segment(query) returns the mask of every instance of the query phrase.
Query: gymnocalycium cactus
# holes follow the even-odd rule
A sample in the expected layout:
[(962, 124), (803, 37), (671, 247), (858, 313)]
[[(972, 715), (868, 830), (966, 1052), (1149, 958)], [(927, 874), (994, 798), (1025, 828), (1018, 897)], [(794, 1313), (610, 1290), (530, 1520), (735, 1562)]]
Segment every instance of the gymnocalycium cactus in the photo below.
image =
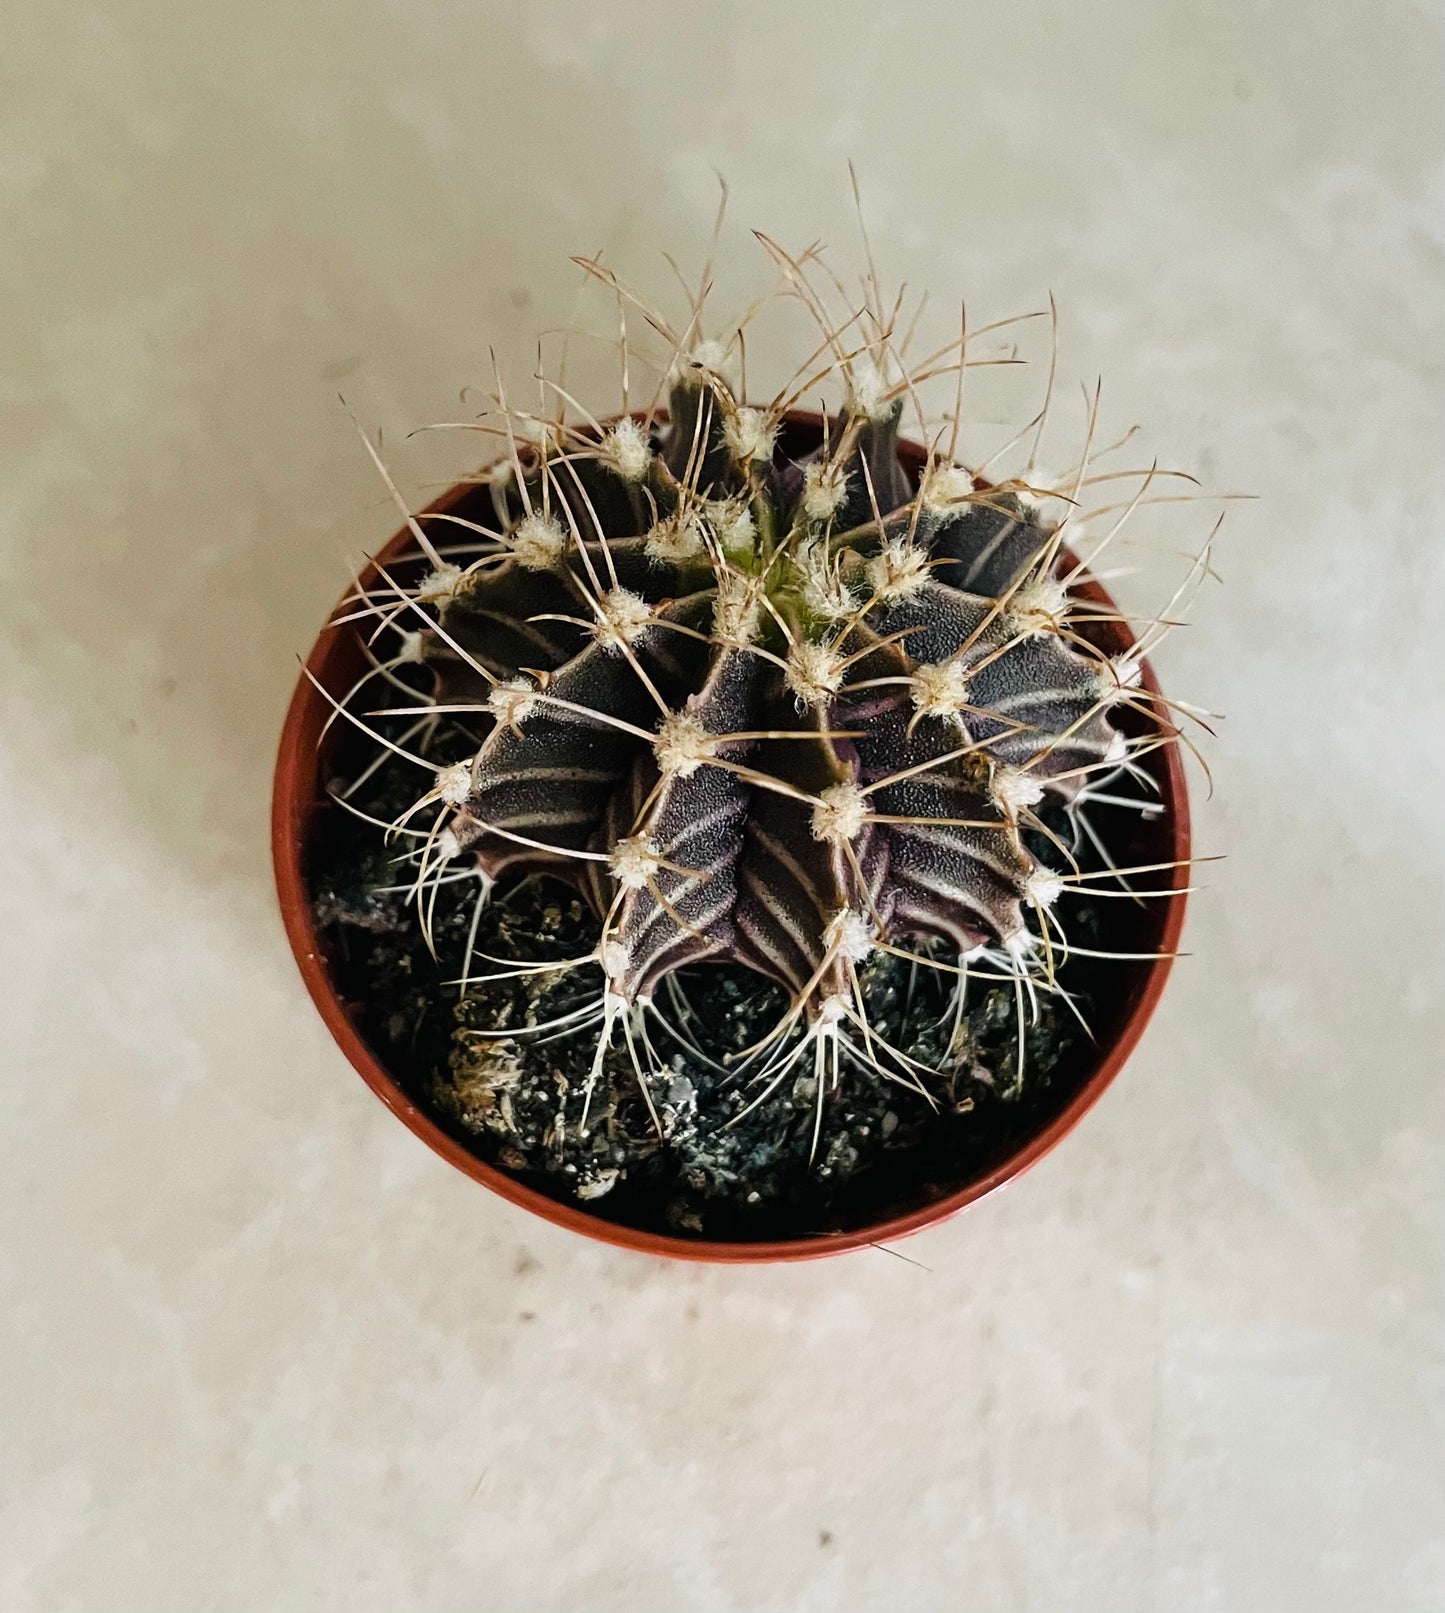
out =
[[(966, 467), (955, 452), (958, 420), (935, 436), (920, 476), (909, 475), (897, 451), (904, 407), (917, 401), (874, 282), (850, 320), (830, 324), (813, 292), (806, 263), (773, 249), (787, 290), (815, 315), (822, 337), (800, 382), (757, 407), (734, 389), (742, 326), (723, 342), (703, 340), (699, 294), (688, 325), (677, 332), (649, 315), (674, 350), (667, 406), (572, 423), (560, 387), (551, 419), (498, 402), (497, 427), (507, 456), (491, 476), (496, 525), (447, 516), (408, 519), (429, 571), (416, 583), (367, 597), (367, 609), (407, 628), (398, 661), (424, 662), (436, 680), (433, 704), (408, 709), (464, 719), (481, 736), (471, 758), (440, 768), (407, 817), (431, 812), (416, 856), (418, 894), (460, 860), (475, 864), (486, 888), (503, 875), (545, 872), (575, 885), (601, 923), (601, 940), (576, 964), (597, 970), (598, 997), (555, 1028), (565, 1034), (595, 1035), (594, 1083), (620, 1026), (639, 1073), (647, 1038), (633, 1035), (666, 975), (709, 958), (743, 964), (783, 984), (788, 1009), (748, 1062), (762, 1094), (811, 1051), (820, 1107), (849, 1059), (916, 1085), (908, 1050), (889, 1048), (868, 1024), (857, 967), (876, 947), (963, 972), (979, 953), (1024, 995), (1051, 984), (1069, 948), (1056, 901), (1079, 878), (1069, 848), (1043, 821), (1047, 803), (1073, 810), (1115, 775), (1135, 767), (1131, 753), (1178, 737), (1138, 677), (1149, 636), (1125, 659), (1109, 659), (1079, 630), (1096, 609), (1077, 597), (1078, 570), (1062, 561), (1069, 520), (1088, 470), (1088, 446), (1064, 478), (1046, 480), (1031, 467), (1000, 481)], [(821, 422), (821, 445), (797, 454), (794, 404), (830, 375), (844, 394), (842, 408)], [(438, 549), (436, 520), (459, 522), (474, 545), (464, 568)], [(956, 372), (961, 393), (969, 332), (917, 369)], [(1127, 741), (1112, 718), (1123, 703), (1150, 717), (1148, 733)], [(632, 295), (599, 266), (621, 305)]]

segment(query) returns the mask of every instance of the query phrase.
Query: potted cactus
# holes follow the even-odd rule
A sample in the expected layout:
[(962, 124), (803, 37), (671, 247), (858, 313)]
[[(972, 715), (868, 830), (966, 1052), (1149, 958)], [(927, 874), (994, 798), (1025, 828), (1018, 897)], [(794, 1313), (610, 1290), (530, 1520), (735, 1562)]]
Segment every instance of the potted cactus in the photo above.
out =
[[(965, 465), (957, 449), (965, 366), (1015, 359), (970, 331), (908, 371), (871, 273), (859, 314), (830, 317), (813, 267), (772, 247), (787, 294), (816, 321), (816, 348), (769, 401), (749, 400), (737, 378), (746, 320), (704, 341), (702, 292), (678, 327), (647, 311), (669, 350), (658, 396), (601, 420), (579, 415), (558, 387), (551, 415), (495, 406), (496, 462), (406, 523), (336, 610), (298, 686), (284, 734), (274, 805), (282, 911), (310, 990), (353, 1064), (407, 1123), (460, 1168), (514, 1200), (578, 1230), (658, 1252), (738, 1259), (818, 1254), (896, 1236), (950, 1212), (1026, 1166), (1075, 1123), (1116, 1072), (1158, 1000), (1181, 927), (1190, 843), (1177, 723), (1144, 658), (1162, 625), (1137, 635), (1068, 547), (1090, 493), (1096, 398), (1069, 471), (1047, 478), (1034, 467), (1042, 416), (1018, 470)], [(952, 392), (945, 427), (905, 434), (903, 415), (941, 373)], [(1141, 472), (1111, 531), (1146, 499), (1153, 472)], [(587, 264), (625, 309), (638, 301), (604, 268)], [(823, 414), (799, 409), (831, 381), (841, 394)]]

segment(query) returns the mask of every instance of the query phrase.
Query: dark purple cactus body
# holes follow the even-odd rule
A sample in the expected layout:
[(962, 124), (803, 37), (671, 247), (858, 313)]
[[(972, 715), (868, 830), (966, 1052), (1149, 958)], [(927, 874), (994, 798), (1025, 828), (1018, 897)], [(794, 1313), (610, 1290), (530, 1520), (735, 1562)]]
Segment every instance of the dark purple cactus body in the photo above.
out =
[(493, 876), (543, 870), (574, 882), (603, 921), (597, 958), (617, 1008), (649, 998), (667, 973), (708, 958), (742, 963), (784, 984), (800, 1024), (850, 1012), (855, 965), (873, 949), (934, 940), (962, 956), (985, 944), (1021, 960), (1036, 949), (1061, 868), (1044, 868), (1023, 838), (1045, 796), (1067, 802), (1124, 753), (1108, 711), (1130, 679), (1071, 628), (1072, 603), (1058, 576), (1059, 536), (1025, 485), (976, 483), (960, 466), (930, 462), (916, 488), (897, 455), (899, 401), (846, 412), (829, 426), (823, 447), (795, 462), (777, 446), (779, 420), (739, 404), (719, 373), (694, 365), (673, 388), (667, 425), (622, 421), (598, 437), (556, 432), (522, 453), (497, 490), (502, 542), (461, 575), (435, 578), (436, 624), (423, 630), (421, 652), (436, 674), (438, 704), (471, 708), (487, 731), (473, 760), (438, 777), (438, 795), (455, 808), (447, 847)]

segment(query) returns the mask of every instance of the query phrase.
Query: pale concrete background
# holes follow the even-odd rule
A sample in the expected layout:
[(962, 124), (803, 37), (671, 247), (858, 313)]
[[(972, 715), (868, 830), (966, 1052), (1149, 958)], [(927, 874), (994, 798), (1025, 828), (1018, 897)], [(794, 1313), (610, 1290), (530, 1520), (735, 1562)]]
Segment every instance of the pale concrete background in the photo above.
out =
[[(863, 1613), (1251, 1613), (1445, 1609), (1442, 1332), (1442, 602), (1439, 7), (1393, 0), (1282, 3), (581, 6), (397, 0), (54, 4), (6, 7), (0, 186), (3, 733), (0, 1606), (7, 1613), (472, 1613)], [(853, 249), (846, 160), (859, 163), (884, 271), (995, 314), (1059, 296), (1069, 385), (1103, 372), (1112, 422), (1144, 421), (1147, 448), (1263, 498), (1229, 516), (1216, 587), (1160, 658), (1170, 685), (1227, 711), (1200, 849), (1227, 852), (1193, 906), (1190, 949), (1140, 1053), (1082, 1130), (1024, 1181), (904, 1249), (797, 1269), (698, 1271), (594, 1247), (495, 1201), (415, 1142), (349, 1072), (306, 1001), (273, 912), (265, 831), (272, 751), (295, 666), (356, 555), (394, 525), (335, 394), (386, 435), (412, 493), (459, 464), (456, 442), (400, 440), (488, 376), (487, 347), (525, 376), (534, 329), (568, 319), (577, 282), (567, 254), (596, 248), (663, 288), (662, 246), (697, 263), (721, 167), (735, 190), (723, 278), (759, 273), (747, 226)], [(577, 353), (578, 388), (607, 404), (611, 363)]]

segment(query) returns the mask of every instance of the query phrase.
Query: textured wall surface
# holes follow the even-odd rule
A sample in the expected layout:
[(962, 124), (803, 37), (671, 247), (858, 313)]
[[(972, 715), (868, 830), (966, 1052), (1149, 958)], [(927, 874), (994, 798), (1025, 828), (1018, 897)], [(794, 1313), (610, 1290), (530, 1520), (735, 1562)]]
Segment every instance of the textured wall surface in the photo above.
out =
[[(8, 1613), (572, 1613), (1155, 1613), (1384, 1613), (1445, 1608), (1445, 1379), (1441, 1352), (1445, 587), (1442, 539), (1438, 8), (1394, 1), (780, 6), (472, 5), (444, 0), (8, 3), (0, 112), (0, 1114), (0, 1607)], [(760, 269), (748, 228), (855, 249), (846, 160), (857, 161), (884, 272), (995, 314), (1059, 297), (1069, 386), (1103, 372), (1111, 424), (1144, 422), (1146, 450), (1261, 498), (1229, 514), (1215, 587), (1159, 658), (1169, 684), (1226, 712), (1198, 840), (1213, 853), (1169, 994), (1138, 1055), (1081, 1130), (1023, 1181), (906, 1247), (793, 1270), (713, 1271), (650, 1262), (554, 1231), (465, 1181), (395, 1123), (343, 1063), (305, 998), (274, 913), (265, 836), (272, 753), (296, 664), (356, 557), (395, 525), (336, 394), (385, 439), (413, 496), (465, 463), (465, 443), (403, 434), (456, 413), (459, 389), (529, 372), (534, 331), (572, 317), (578, 251), (596, 250), (665, 291), (664, 246), (699, 262), (723, 169), (734, 189), (721, 278), (751, 287)], [(578, 346), (575, 389), (605, 405), (613, 360)]]

